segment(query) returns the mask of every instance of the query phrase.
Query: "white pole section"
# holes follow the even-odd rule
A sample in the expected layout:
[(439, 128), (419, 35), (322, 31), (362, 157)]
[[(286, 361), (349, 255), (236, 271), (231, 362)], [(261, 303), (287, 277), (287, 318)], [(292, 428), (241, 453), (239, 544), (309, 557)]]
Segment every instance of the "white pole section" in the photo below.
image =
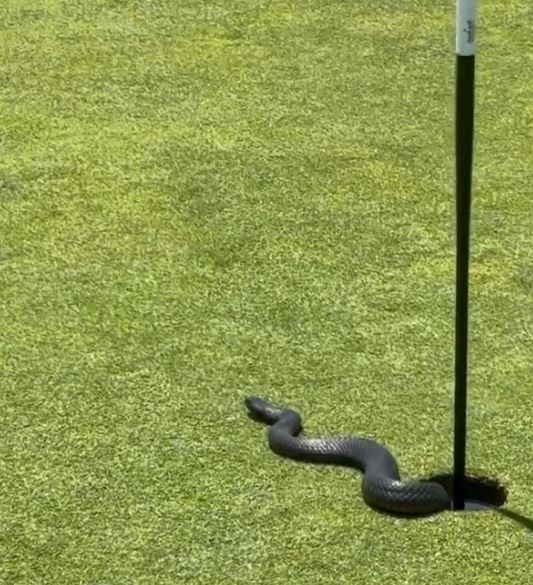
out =
[(456, 14), (457, 18), (456, 29), (456, 54), (462, 56), (471, 56), (476, 54), (476, 24), (477, 0), (458, 0)]

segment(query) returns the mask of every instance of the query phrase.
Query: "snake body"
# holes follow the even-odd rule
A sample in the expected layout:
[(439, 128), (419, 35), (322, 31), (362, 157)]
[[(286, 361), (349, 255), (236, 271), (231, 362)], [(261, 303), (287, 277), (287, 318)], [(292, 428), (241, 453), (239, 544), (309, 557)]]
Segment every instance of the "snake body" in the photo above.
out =
[(352, 437), (308, 438), (300, 435), (302, 428), (301, 418), (298, 412), (273, 405), (258, 397), (247, 397), (244, 402), (250, 414), (254, 418), (270, 425), (267, 436), (270, 448), (279, 455), (297, 460), (325, 464), (336, 464), (353, 467), (363, 472), (362, 493), (365, 502), (373, 508), (395, 514), (410, 515), (421, 515), (439, 512), (450, 508), (450, 497), (443, 486), (434, 482), (400, 480), (398, 465), (394, 457), (387, 448), (371, 439)]

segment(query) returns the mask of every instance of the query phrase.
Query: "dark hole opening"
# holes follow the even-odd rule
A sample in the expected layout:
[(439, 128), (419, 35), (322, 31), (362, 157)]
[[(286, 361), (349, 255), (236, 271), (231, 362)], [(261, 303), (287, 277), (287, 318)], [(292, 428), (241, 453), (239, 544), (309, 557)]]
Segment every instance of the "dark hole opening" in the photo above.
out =
[[(480, 510), (486, 508), (497, 508), (502, 507), (507, 501), (508, 491), (495, 477), (487, 477), (480, 475), (468, 474), (465, 479), (465, 510)], [(451, 498), (453, 497), (453, 473), (440, 473), (423, 480), (437, 483), (443, 486)]]

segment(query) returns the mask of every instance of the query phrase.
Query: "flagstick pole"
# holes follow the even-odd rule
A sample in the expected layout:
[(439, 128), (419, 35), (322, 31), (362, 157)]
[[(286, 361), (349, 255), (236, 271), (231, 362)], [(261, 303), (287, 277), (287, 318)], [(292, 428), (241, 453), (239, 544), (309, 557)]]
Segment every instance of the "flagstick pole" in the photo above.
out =
[(453, 509), (462, 511), (465, 507), (466, 429), (467, 397), (468, 317), (468, 289), (471, 198), (474, 128), (475, 44), (476, 22), (476, 0), (457, 0), (456, 63), (456, 205), (457, 221), (456, 290), (456, 308), (455, 323), (456, 329), (455, 352), (454, 453), (453, 490)]

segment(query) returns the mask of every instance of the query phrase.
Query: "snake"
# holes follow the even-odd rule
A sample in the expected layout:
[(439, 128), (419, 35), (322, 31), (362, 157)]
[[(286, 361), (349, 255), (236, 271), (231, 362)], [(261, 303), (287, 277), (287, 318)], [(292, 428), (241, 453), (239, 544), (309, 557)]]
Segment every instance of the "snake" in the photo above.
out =
[(363, 473), (362, 486), (362, 498), (371, 508), (383, 512), (403, 516), (414, 516), (434, 514), (451, 508), (451, 498), (443, 485), (430, 480), (401, 480), (398, 463), (390, 451), (383, 445), (371, 439), (353, 436), (314, 438), (304, 436), (301, 415), (295, 410), (274, 405), (257, 396), (248, 396), (244, 401), (250, 417), (269, 426), (267, 433), (268, 444), (273, 452), (283, 457), (311, 463), (340, 465), (355, 468)]

